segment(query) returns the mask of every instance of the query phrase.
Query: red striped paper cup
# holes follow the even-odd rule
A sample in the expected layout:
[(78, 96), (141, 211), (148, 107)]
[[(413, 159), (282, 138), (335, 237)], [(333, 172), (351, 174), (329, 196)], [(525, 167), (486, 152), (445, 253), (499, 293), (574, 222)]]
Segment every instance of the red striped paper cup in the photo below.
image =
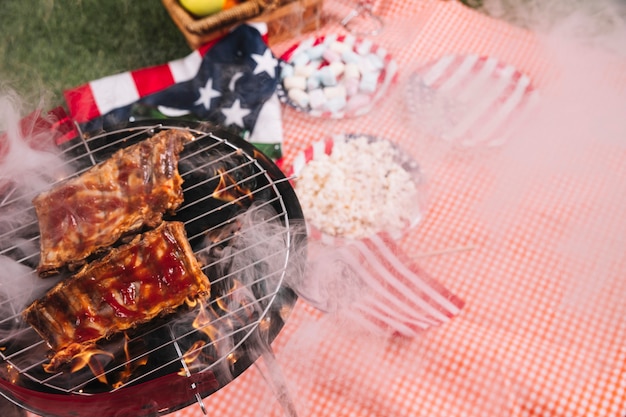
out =
[[(356, 239), (328, 235), (309, 222), (307, 226), (311, 241), (307, 274), (300, 282), (292, 283), (297, 293), (310, 304), (323, 311), (337, 315), (351, 324), (367, 331), (382, 334), (396, 334), (408, 337), (414, 337), (424, 330), (447, 322), (461, 311), (464, 302), (420, 269), (397, 245), (395, 241), (399, 234), (384, 230)], [(324, 155), (331, 155), (337, 140), (351, 140), (364, 137), (369, 141), (385, 140), (373, 136), (354, 134), (348, 134), (326, 139), (315, 143), (297, 156), (287, 174), (296, 178), (310, 162)], [(405, 152), (396, 147), (398, 158), (397, 163), (408, 171), (419, 182), (419, 168), (416, 162)], [(414, 226), (421, 220), (421, 210), (408, 217), (405, 231)], [(305, 219), (308, 212), (304, 206)]]
[(323, 311), (334, 315), (355, 327), (371, 333), (386, 335), (392, 334), (407, 337), (415, 337), (425, 330), (447, 323), (462, 311), (464, 302), (435, 279), (431, 277), (408, 257), (390, 236), (383, 232), (369, 237), (333, 247), (314, 245), (310, 255), (306, 277), (295, 288), (299, 295), (310, 304)]
[(534, 108), (539, 96), (529, 77), (512, 66), (492, 57), (473, 55), (446, 55), (419, 68), (409, 80), (408, 93), (408, 106), (411, 117), (416, 126), (449, 142), (463, 146), (495, 146), (504, 143)]

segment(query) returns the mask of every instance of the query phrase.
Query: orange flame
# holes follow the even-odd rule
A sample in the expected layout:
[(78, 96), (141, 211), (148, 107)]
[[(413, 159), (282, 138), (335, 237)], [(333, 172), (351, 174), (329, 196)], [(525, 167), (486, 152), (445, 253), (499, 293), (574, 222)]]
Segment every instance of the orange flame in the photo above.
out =
[(86, 345), (76, 344), (72, 344), (66, 348), (57, 352), (51, 359), (49, 363), (42, 365), (44, 370), (49, 373), (56, 373), (63, 364), (69, 363), (71, 373), (75, 373), (87, 367), (89, 368), (98, 381), (104, 384), (109, 384), (114, 388), (119, 388), (125, 384), (139, 367), (147, 364), (148, 360), (146, 356), (133, 360), (130, 352), (128, 335), (124, 333), (123, 349), (125, 357), (125, 361), (124, 368), (119, 372), (115, 374), (114, 382), (110, 382), (107, 377), (102, 360), (98, 360), (97, 356), (105, 356), (111, 360), (115, 359), (114, 353), (99, 348), (94, 344)]
[(201, 340), (199, 340), (195, 342), (194, 343), (188, 351), (184, 358), (185, 363), (187, 364), (191, 364), (197, 360), (200, 356), (202, 352), (202, 349), (206, 344), (207, 343)]
[[(206, 344), (206, 341), (198, 340), (191, 346), (183, 356), (183, 359), (186, 366), (193, 365), (196, 361), (200, 362), (200, 359), (203, 355), (203, 348)], [(185, 368), (181, 368), (181, 369), (178, 373), (179, 376), (189, 376), (187, 371)]]
[(113, 359), (114, 355), (109, 352), (93, 347), (80, 352), (73, 357), (71, 363), (71, 372), (73, 373), (82, 369), (86, 366), (88, 366), (92, 373), (101, 383), (105, 384), (108, 382), (105, 373), (105, 371), (102, 365), (95, 357), (97, 355), (104, 355)]
[(201, 308), (199, 309), (199, 313), (194, 320), (192, 324), (194, 328), (199, 330), (205, 334), (211, 341), (215, 341), (219, 336), (219, 332), (217, 328), (211, 324), (217, 317), (217, 314), (208, 306), (206, 306), (204, 302), (201, 302)]
[(125, 332), (124, 337), (124, 346), (125, 360), (126, 358), (124, 369), (119, 373), (118, 381), (112, 384), (113, 388), (117, 389), (121, 387), (129, 380), (133, 373), (137, 368), (146, 364), (148, 360), (147, 356), (144, 356), (136, 360), (132, 361), (129, 346), (129, 337)]
[[(231, 287), (225, 296), (219, 297), (216, 301), (216, 303), (220, 309), (227, 313), (230, 313), (241, 310), (244, 312), (244, 317), (251, 318), (253, 317), (255, 312), (253, 303), (251, 302), (252, 296), (248, 293), (249, 289), (238, 280), (234, 279)], [(238, 314), (233, 317), (242, 317)], [(241, 324), (246, 324), (242, 322)]]
[[(193, 327), (205, 335), (206, 335), (210, 342), (213, 343), (219, 338), (219, 331), (212, 323), (218, 316), (211, 307), (207, 305), (204, 299), (199, 299), (195, 302), (199, 305), (199, 311), (192, 323)], [(207, 341), (201, 339), (194, 342), (190, 348), (184, 353), (183, 358), (185, 365), (192, 365), (197, 362), (202, 362), (204, 358), (203, 348), (207, 345)], [(180, 369), (179, 375), (186, 376), (188, 372), (184, 369)]]
[(219, 182), (212, 194), (213, 197), (219, 200), (227, 202), (233, 202), (238, 205), (243, 206), (243, 202), (246, 198), (251, 201), (253, 199), (253, 195), (250, 190), (239, 185), (235, 179), (222, 168), (218, 168), (215, 173), (220, 177)]
[(15, 384), (18, 382), (20, 375), (19, 371), (14, 366), (10, 364), (6, 364), (3, 368), (0, 369), (0, 374), (3, 378), (12, 383)]
[[(227, 328), (236, 327), (239, 325), (245, 325), (242, 316), (239, 314), (228, 315), (228, 317), (222, 316), (215, 311), (204, 299), (199, 299), (199, 312), (195, 317), (192, 324), (193, 328), (205, 336), (208, 340), (200, 339), (194, 342), (190, 348), (183, 354), (185, 364), (190, 366), (208, 359), (204, 352), (204, 347), (210, 344), (216, 346), (224, 335), (219, 327), (215, 325), (215, 321), (219, 319)], [(247, 295), (248, 290), (239, 280), (234, 279), (231, 286), (224, 295), (215, 299), (215, 303), (218, 309), (226, 313), (232, 313), (236, 311), (243, 311), (243, 314), (253, 318), (255, 312), (254, 307)], [(226, 359), (232, 364), (236, 362), (238, 358), (235, 353), (230, 352)], [(181, 368), (179, 375), (183, 376), (187, 375), (187, 371)], [(242, 323), (234, 323), (233, 320), (242, 320)]]

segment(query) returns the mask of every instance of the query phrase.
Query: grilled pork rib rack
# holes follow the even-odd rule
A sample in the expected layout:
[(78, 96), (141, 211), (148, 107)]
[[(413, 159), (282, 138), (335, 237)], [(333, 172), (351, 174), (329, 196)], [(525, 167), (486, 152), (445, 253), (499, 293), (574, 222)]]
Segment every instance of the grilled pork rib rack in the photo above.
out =
[(64, 265), (74, 269), (94, 253), (113, 244), (123, 236), (144, 227), (152, 228), (159, 224), (164, 213), (172, 213), (183, 202), (182, 181), (177, 168), (180, 153), (185, 143), (192, 140), (191, 134), (180, 130), (167, 130), (129, 147), (120, 149), (111, 157), (77, 177), (68, 180), (37, 196), (33, 201), (39, 221), (41, 237), (40, 241), (41, 255), (38, 270), (41, 276), (55, 275)]
[(102, 258), (86, 265), (74, 275), (60, 282), (42, 297), (29, 306), (24, 313), (26, 321), (35, 329), (55, 352), (51, 365), (52, 370), (87, 349), (93, 348), (95, 342), (114, 333), (124, 331), (163, 315), (171, 313), (188, 299), (192, 300), (209, 294), (210, 282), (201, 269), (187, 240), (183, 224), (179, 222), (164, 222), (157, 228), (137, 236), (129, 243), (113, 249)]
[[(113, 157), (115, 153), (161, 135), (191, 135), (179, 155), (178, 168), (182, 183), (183, 202), (172, 212), (164, 210), (162, 221), (182, 223), (193, 255), (201, 262), (202, 273), (210, 279), (210, 293), (184, 308), (173, 308), (170, 313), (96, 340), (98, 368), (69, 366), (48, 370), (50, 345), (59, 346), (63, 343), (39, 334), (26, 320), (22, 312), (34, 299), (40, 299), (61, 280), (73, 281), (64, 266), (54, 265), (49, 271), (61, 269), (61, 275), (44, 279), (38, 277), (40, 239), (38, 222), (29, 188), (16, 187), (2, 192), (0, 211), (21, 213), (18, 221), (0, 233), (0, 260), (6, 261), (0, 272), (0, 394), (35, 414), (55, 417), (98, 416), (109, 417), (132, 417), (164, 415), (201, 400), (229, 383), (254, 363), (262, 352), (259, 344), (268, 345), (283, 327), (296, 299), (295, 293), (284, 284), (286, 277), (302, 269), (302, 247), (306, 245), (302, 211), (291, 184), (275, 164), (246, 141), (212, 125), (180, 120), (137, 122), (111, 131), (84, 133), (62, 146), (64, 160), (78, 176), (58, 180), (57, 184), (66, 184)], [(108, 256), (100, 251), (70, 266), (89, 269), (94, 258)], [(110, 255), (111, 259), (130, 241), (127, 235)], [(264, 214), (253, 222), (240, 222), (256, 212)], [(77, 306), (93, 300), (73, 300), (69, 303)], [(281, 241), (280, 249), (272, 250), (276, 239)], [(128, 233), (143, 233), (145, 227)], [(117, 220), (111, 214), (106, 221)], [(263, 231), (269, 225), (271, 234)]]

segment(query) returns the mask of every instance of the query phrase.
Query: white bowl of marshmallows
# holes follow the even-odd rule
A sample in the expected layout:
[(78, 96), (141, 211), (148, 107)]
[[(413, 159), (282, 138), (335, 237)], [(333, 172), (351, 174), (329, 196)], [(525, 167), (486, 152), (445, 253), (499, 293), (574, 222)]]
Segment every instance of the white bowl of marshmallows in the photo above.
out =
[(332, 118), (354, 117), (366, 114), (396, 80), (398, 68), (396, 63), (385, 49), (366, 39), (360, 39), (350, 35), (329, 35), (318, 38), (310, 38), (294, 46), (282, 55), (281, 82), (278, 89), (279, 96), (283, 102), (298, 110), (315, 117)]

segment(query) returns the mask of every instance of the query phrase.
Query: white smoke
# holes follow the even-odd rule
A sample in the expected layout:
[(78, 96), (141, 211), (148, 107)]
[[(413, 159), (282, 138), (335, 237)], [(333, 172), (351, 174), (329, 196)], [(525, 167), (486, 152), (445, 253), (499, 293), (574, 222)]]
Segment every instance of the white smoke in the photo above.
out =
[(626, 44), (623, 37), (626, 26), (626, 3), (620, 0), (565, 0), (553, 1), (531, 0), (482, 0), (482, 9), (490, 15), (529, 28), (534, 31), (540, 33), (564, 35), (580, 43), (590, 44), (603, 49), (607, 48), (622, 54), (626, 53)]
[(52, 178), (57, 175), (59, 170), (64, 164), (48, 133), (44, 133), (36, 131), (33, 121), (20, 122), (27, 119), (32, 114), (40, 114), (40, 117), (44, 117), (44, 102), (40, 103), (30, 112), (26, 112), (26, 106), (15, 92), (11, 90), (0, 91), (0, 132), (4, 132), (0, 165), (0, 177), (4, 181), (14, 182), (18, 189), (25, 192), (41, 190), (49, 185)]
[[(522, 2), (518, 4), (503, 0), (485, 1), (485, 8), (536, 29), (546, 56), (551, 57), (551, 74), (548, 82), (541, 90), (541, 99), (536, 112), (489, 164), (498, 175), (494, 192), (480, 209), (494, 229), (506, 234), (506, 226), (539, 215), (546, 216), (563, 225), (562, 236), (548, 241), (557, 256), (564, 260), (567, 286), (564, 302), (569, 305), (585, 306), (616, 277), (610, 274), (624, 259), (623, 248), (626, 242), (626, 223), (618, 220), (626, 218), (626, 187), (623, 182), (624, 172), (622, 157), (626, 154), (626, 80), (623, 76), (626, 65), (626, 16), (623, 3), (609, 1), (587, 2)], [(546, 243), (543, 232), (535, 236), (537, 244)], [(536, 201), (532, 207), (528, 204), (529, 197)]]
[[(37, 192), (49, 186), (63, 163), (62, 156), (55, 147), (48, 133), (43, 133), (35, 129), (34, 119), (31, 115), (43, 117), (43, 100), (34, 106), (35, 110), (27, 109), (27, 103), (11, 89), (0, 90), (0, 272), (0, 311), (5, 318), (17, 317), (27, 305), (58, 280), (40, 280), (33, 271), (32, 266), (39, 248), (32, 237), (37, 230), (36, 218), (31, 201)], [(3, 336), (12, 330), (4, 326), (0, 331)]]

